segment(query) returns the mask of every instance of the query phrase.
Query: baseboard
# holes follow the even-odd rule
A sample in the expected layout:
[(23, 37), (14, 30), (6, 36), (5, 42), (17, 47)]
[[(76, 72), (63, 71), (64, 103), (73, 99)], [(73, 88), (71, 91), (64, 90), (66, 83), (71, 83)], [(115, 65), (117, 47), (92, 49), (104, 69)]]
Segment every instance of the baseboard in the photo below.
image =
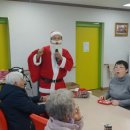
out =
[(110, 87), (101, 87), (101, 90), (106, 90)]

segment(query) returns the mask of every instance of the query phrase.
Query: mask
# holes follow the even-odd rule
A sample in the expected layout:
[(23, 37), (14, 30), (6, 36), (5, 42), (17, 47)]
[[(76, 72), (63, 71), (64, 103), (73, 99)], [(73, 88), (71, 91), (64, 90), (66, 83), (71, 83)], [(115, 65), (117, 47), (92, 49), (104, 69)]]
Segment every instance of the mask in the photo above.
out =
[(72, 118), (71, 117), (68, 121), (68, 123), (74, 124), (74, 119)]

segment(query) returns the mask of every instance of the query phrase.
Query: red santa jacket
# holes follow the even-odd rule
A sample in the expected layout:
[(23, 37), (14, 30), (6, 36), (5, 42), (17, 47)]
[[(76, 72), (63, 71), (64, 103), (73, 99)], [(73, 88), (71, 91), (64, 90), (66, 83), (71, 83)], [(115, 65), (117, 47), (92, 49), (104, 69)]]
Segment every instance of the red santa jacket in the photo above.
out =
[[(42, 56), (41, 55), (42, 60), (41, 64), (37, 66), (37, 64), (36, 66), (33, 60), (35, 54), (36, 55), (38, 50), (33, 51), (28, 58), (28, 65), (32, 81), (34, 82), (36, 81), (40, 81), (40, 89), (39, 89), (41, 93), (50, 93), (49, 90), (50, 89), (51, 89), (53, 85), (54, 88), (53, 89), (65, 88), (66, 87), (64, 81), (62, 80), (66, 75), (67, 71), (70, 71), (73, 65), (73, 60), (71, 56), (67, 50), (66, 49), (62, 49), (62, 55), (66, 60), (65, 64), (63, 68), (59, 68), (58, 73), (56, 77), (56, 80), (61, 80), (60, 82), (56, 82), (52, 84), (53, 83), (46, 83), (44, 79), (48, 79), (53, 80), (54, 76), (54, 71), (53, 67), (52, 54), (50, 48), (50, 46), (44, 46), (46, 47), (42, 47), (44, 48), (44, 52)], [(59, 63), (58, 61), (58, 66), (60, 66), (62, 62), (61, 60)]]

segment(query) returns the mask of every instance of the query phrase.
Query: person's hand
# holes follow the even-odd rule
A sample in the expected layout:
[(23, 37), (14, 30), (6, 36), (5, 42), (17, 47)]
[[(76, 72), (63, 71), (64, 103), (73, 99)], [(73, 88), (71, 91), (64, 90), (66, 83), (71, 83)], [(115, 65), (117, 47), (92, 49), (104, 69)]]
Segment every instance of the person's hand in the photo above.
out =
[(43, 56), (44, 49), (42, 48), (38, 50), (36, 58), (38, 59), (42, 54)]
[(105, 100), (105, 97), (104, 96), (100, 96), (99, 99), (100, 100)]
[(46, 96), (41, 96), (40, 99), (41, 102), (46, 102), (48, 99), (48, 95)]
[(77, 121), (81, 120), (81, 114), (78, 106), (77, 108), (76, 106), (74, 116), (74, 120)]
[(55, 52), (55, 58), (59, 59), (58, 60), (58, 61), (63, 59), (61, 54), (59, 52)]
[(111, 100), (112, 104), (112, 105), (117, 106), (119, 106), (119, 101), (117, 100)]

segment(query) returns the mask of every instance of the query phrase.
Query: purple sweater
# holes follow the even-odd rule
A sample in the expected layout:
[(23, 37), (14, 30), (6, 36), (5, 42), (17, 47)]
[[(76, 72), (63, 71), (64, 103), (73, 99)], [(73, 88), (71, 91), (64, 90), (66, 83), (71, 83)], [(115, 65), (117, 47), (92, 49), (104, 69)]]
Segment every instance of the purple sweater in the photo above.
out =
[(50, 120), (49, 118), (46, 128), (45, 126), (45, 130), (81, 130), (83, 126), (83, 120), (82, 119), (79, 121), (74, 122), (76, 123), (68, 123), (59, 121), (54, 119), (55, 118), (50, 117)]

